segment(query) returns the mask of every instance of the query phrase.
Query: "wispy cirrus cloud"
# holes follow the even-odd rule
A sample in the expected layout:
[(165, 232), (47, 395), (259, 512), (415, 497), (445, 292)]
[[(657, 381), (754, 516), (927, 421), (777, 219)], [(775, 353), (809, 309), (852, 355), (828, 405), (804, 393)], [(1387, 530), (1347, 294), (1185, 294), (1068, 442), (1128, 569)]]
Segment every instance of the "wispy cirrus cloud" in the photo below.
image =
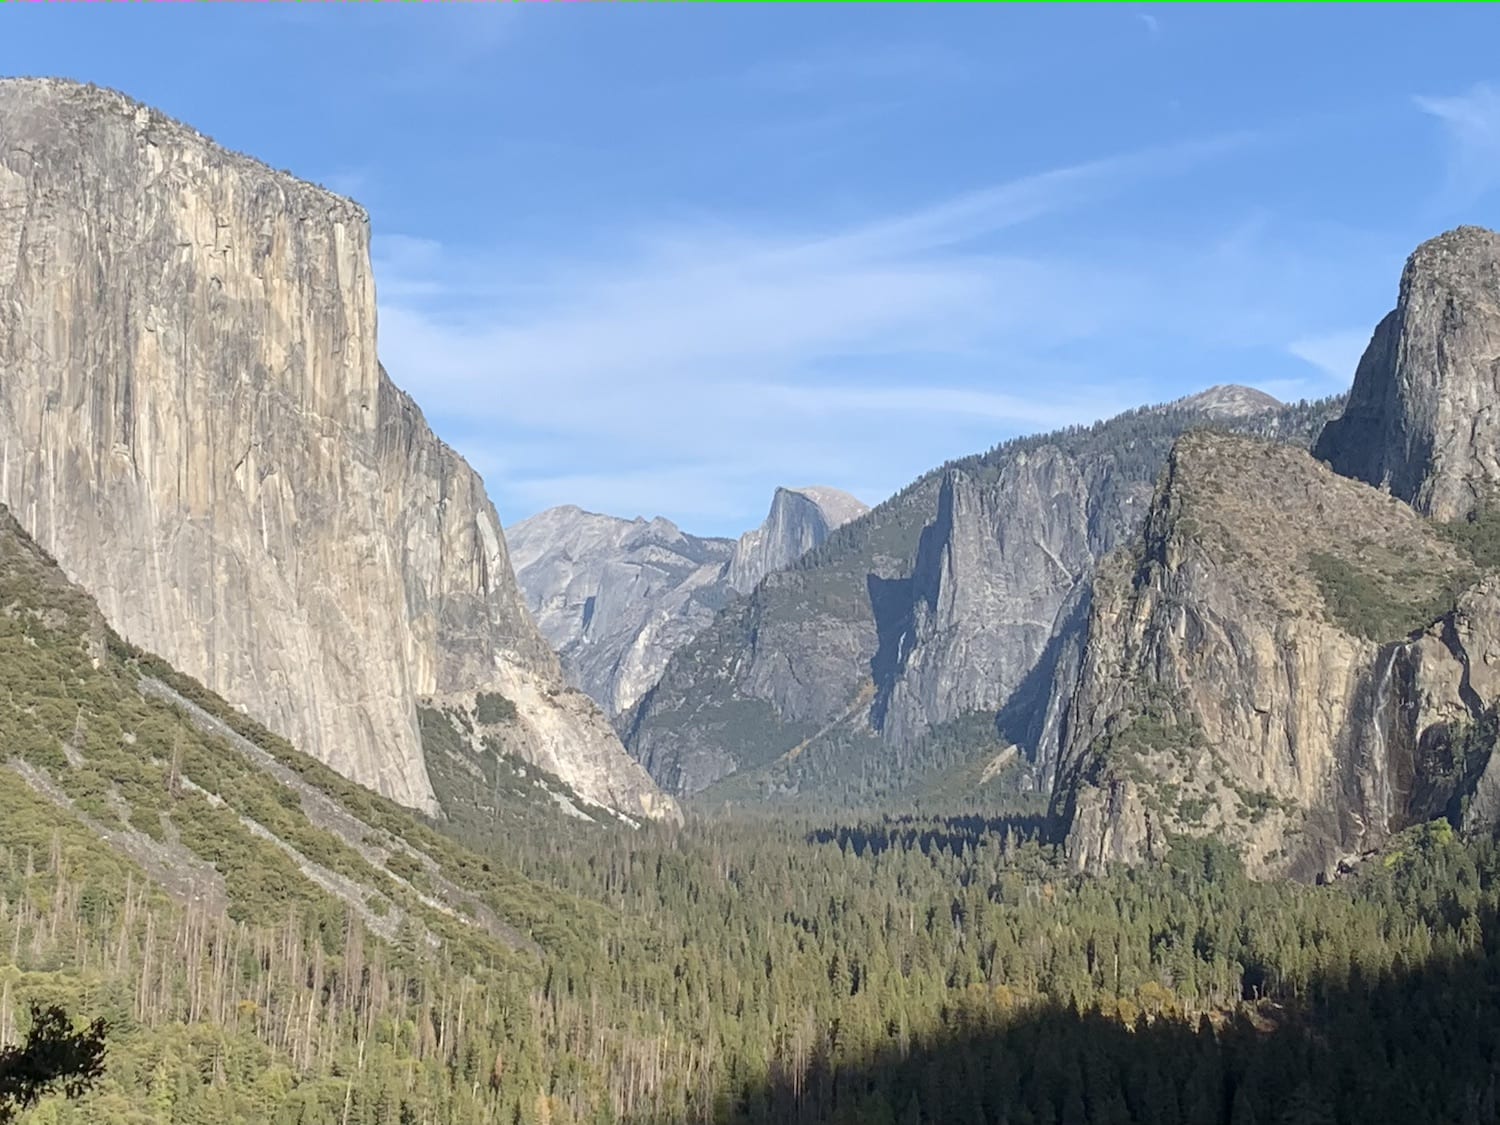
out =
[(1419, 96), (1414, 99), (1418, 107), (1441, 122), (1445, 134), (1447, 153), (1446, 181), (1440, 202), (1446, 207), (1462, 207), (1471, 204), (1500, 186), (1500, 89), (1490, 83), (1478, 83), (1464, 93), (1450, 96)]
[(1295, 340), (1288, 345), (1288, 352), (1316, 368), (1328, 379), (1341, 384), (1348, 384), (1352, 379), (1359, 360), (1370, 340), (1371, 328), (1364, 328), (1320, 334)]
[[(857, 490), (872, 503), (930, 466), (1015, 433), (1095, 420), (1141, 401), (1147, 369), (1120, 356), (1102, 367), (1070, 356), (1090, 340), (1131, 325), (1172, 324), (1165, 310), (1203, 286), (1193, 262), (1179, 254), (1157, 261), (1132, 247), (1111, 261), (1007, 251), (1008, 233), (1021, 225), (1108, 203), (1122, 192), (1174, 176), (1243, 149), (1253, 138), (1230, 137), (1093, 161), (1020, 178), (854, 225), (801, 231), (744, 229), (725, 222), (656, 227), (580, 257), (524, 271), (498, 254), (463, 252), (418, 238), (376, 237), (382, 358), (451, 440), (482, 469), (507, 521), (560, 502), (620, 513), (690, 518), (702, 533), (729, 533), (754, 523), (776, 483), (814, 481)], [(1210, 296), (1238, 315), (1245, 305), (1241, 290), (1222, 288)]]

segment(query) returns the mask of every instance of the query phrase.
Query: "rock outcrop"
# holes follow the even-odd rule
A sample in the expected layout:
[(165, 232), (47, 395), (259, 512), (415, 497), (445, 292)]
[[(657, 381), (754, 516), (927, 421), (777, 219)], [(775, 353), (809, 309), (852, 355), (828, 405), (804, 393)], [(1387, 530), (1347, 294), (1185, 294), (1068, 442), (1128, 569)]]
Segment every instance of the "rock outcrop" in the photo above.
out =
[(727, 585), (737, 593), (749, 593), (768, 574), (789, 566), (808, 551), (822, 544), (834, 530), (868, 511), (868, 506), (845, 492), (827, 487), (810, 486), (801, 488), (776, 488), (767, 518), (760, 527), (742, 535), (736, 544), (727, 571)]
[(1489, 503), (1500, 476), (1500, 234), (1475, 227), (1461, 227), (1424, 243), (1409, 259), (1402, 276), (1396, 309), (1381, 321), (1359, 365), (1344, 416), (1327, 427), (1315, 452), (1342, 474), (1387, 489), (1425, 514), (1444, 521), (1465, 518)]
[[(1258, 391), (1217, 387), (1199, 400), (1137, 410), (1094, 426), (1023, 438), (932, 472), (841, 530), (790, 570), (770, 576), (744, 601), (729, 606), (669, 663), (656, 687), (641, 699), (626, 729), (626, 744), (669, 791), (692, 794), (736, 773), (773, 763), (794, 774), (819, 762), (825, 744), (874, 739), (866, 752), (896, 758), (932, 728), (987, 710), (1001, 717), (1004, 736), (1021, 745), (1031, 762), (1055, 762), (1059, 721), (1048, 717), (1048, 678), (1076, 658), (1090, 573), (1095, 560), (1138, 530), (1172, 441), (1188, 428), (1214, 424), (1308, 446), (1333, 408), (1330, 403), (1266, 408)], [(1035, 772), (1035, 785), (1050, 790), (1051, 772)], [(802, 784), (792, 777), (777, 784), (784, 789)]]
[(1275, 411), (1283, 405), (1272, 396), (1256, 389), (1239, 385), (1228, 384), (1213, 386), (1204, 391), (1177, 400), (1174, 406), (1198, 411), (1211, 420), (1219, 422), (1248, 418)]
[(729, 594), (722, 576), (735, 547), (730, 539), (703, 539), (685, 534), (667, 519), (628, 520), (586, 512), (572, 506), (551, 509), (512, 525), (508, 532), (517, 579), (541, 631), (558, 650), (569, 682), (586, 692), (612, 715), (628, 709), (657, 679), (671, 654), (694, 637), (712, 618)]
[(1325, 426), (1313, 452), (1341, 476), (1288, 450), (1225, 440), (1184, 439), (1175, 451), (1134, 559), (1116, 558), (1097, 575), (1085, 658), (1074, 686), (1059, 678), (1062, 762), (1052, 803), (1075, 863), (1088, 870), (1158, 852), (1173, 833), (1213, 834), (1242, 848), (1254, 873), (1325, 877), (1382, 845), (1403, 827), (1442, 815), (1460, 827), (1491, 826), (1500, 818), (1500, 763), (1491, 762), (1500, 687), (1500, 596), (1494, 498), (1500, 479), (1500, 235), (1465, 226), (1424, 243), (1405, 264), (1396, 308), (1375, 328), (1342, 415)]
[(1441, 745), (1484, 710), (1484, 699), (1459, 700), (1455, 667), (1500, 659), (1473, 615), (1493, 594), (1460, 595), (1476, 578), (1474, 565), (1457, 545), (1401, 501), (1333, 473), (1301, 450), (1223, 434), (1193, 434), (1178, 441), (1148, 516), (1140, 549), (1113, 554), (1096, 573), (1085, 658), (1068, 710), (1054, 811), (1066, 827), (1069, 856), (1084, 870), (1161, 853), (1172, 834), (1209, 835), (1241, 847), (1252, 873), (1312, 878), (1383, 844), (1393, 833), (1451, 802), (1464, 783), (1438, 762)]
[(561, 669), (521, 604), (498, 519), (477, 475), (431, 432), (414, 404), (389, 381), (376, 358), (375, 299), (365, 212), (348, 201), (223, 149), (182, 125), (110, 91), (53, 80), (0, 81), (0, 496), (44, 548), (95, 597), (110, 623), (340, 772), (407, 805), (434, 812), (438, 804), (424, 765), (415, 708), (424, 697), (499, 690), (516, 701), (534, 756), (586, 796), (633, 813), (676, 812), (620, 748), (603, 717), (581, 700), (560, 704)]
[(910, 580), (911, 619), (897, 634), (892, 670), (880, 678), (874, 711), (877, 724), (889, 740), (902, 745), (930, 727), (974, 710), (998, 710), (1036, 665), (1055, 628), (1058, 612), (1067, 596), (1093, 566), (1095, 553), (1090, 540), (1089, 485), (1082, 466), (1052, 445), (1010, 459), (991, 482), (956, 468), (944, 474), (935, 519), (922, 533)]
[(544, 636), (559, 651), (569, 682), (585, 691), (611, 714), (625, 713), (656, 682), (672, 654), (692, 640), (737, 593), (749, 593), (767, 574), (791, 564), (806, 551), (821, 544), (834, 529), (867, 510), (859, 500), (834, 488), (777, 489), (766, 521), (739, 539), (702, 538), (684, 533), (668, 520), (623, 519), (586, 512), (572, 506), (551, 509), (513, 525), (507, 534), (517, 579)]

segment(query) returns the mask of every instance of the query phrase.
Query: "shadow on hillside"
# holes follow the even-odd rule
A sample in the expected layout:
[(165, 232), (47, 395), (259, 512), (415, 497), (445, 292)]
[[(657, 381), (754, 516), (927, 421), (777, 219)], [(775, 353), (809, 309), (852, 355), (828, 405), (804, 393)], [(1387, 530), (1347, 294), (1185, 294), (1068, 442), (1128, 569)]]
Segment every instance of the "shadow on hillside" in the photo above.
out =
[[(1497, 1084), (1500, 1080), (1500, 968), (1493, 917), (1485, 927), (1489, 951), (1382, 973), (1377, 979), (1333, 967), (1308, 996), (1230, 1019), (1139, 1018), (1133, 1027), (1103, 1015), (1055, 1006), (1003, 1010), (1003, 994), (985, 992), (950, 1010), (939, 1034), (862, 1053), (851, 1046), (859, 1031), (837, 1025), (825, 1029), (801, 1070), (740, 1077), (719, 1092), (716, 1110), (699, 1117), (635, 1117), (631, 1125), (680, 1125), (757, 1123), (879, 1125), (1131, 1125), (1483, 1125), (1497, 1121)], [(862, 1029), (883, 1039), (886, 1029)]]
[(870, 662), (870, 672), (876, 690), (870, 713), (871, 723), (877, 729), (883, 727), (891, 690), (900, 674), (903, 663), (902, 638), (909, 633), (912, 623), (912, 582), (910, 578), (884, 578), (872, 572), (866, 575), (866, 590), (877, 633), (877, 650)]

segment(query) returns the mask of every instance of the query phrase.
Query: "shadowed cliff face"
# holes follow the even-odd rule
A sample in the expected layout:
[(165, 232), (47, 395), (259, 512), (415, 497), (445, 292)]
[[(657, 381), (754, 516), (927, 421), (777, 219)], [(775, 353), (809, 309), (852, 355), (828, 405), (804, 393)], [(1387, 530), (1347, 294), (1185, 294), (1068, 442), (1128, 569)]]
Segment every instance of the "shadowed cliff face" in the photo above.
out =
[(592, 697), (611, 714), (626, 712), (659, 677), (673, 653), (691, 641), (737, 593), (748, 593), (765, 577), (825, 541), (834, 529), (867, 509), (858, 499), (831, 488), (777, 489), (766, 521), (737, 540), (687, 535), (665, 518), (628, 520), (586, 512), (571, 506), (551, 509), (513, 525), (508, 534), (518, 582), (545, 638), (559, 650), (568, 680)]
[(432, 433), (412, 402), (391, 384), (377, 361), (367, 216), (356, 205), (218, 147), (191, 130), (107, 90), (48, 80), (0, 81), (0, 497), (65, 570), (94, 594), (110, 623), (346, 775), (413, 807), (436, 810), (415, 719), (418, 699), (488, 689), (539, 702), (522, 710), (536, 756), (589, 797), (639, 813), (658, 796), (595, 712), (546, 698), (560, 683), (559, 667), (519, 601), (498, 519), (476, 474)]
[(1094, 563), (1089, 540), (1088, 484), (1078, 464), (1053, 447), (1016, 457), (990, 486), (958, 470), (945, 475), (935, 521), (924, 530), (911, 575), (911, 620), (896, 642), (900, 658), (888, 677), (879, 682), (875, 711), (884, 734), (898, 744), (941, 722), (973, 710), (998, 710), (1038, 661), (1051, 636), (1063, 601)]
[(1345, 414), (1325, 430), (1314, 452), (1340, 473), (1388, 489), (1426, 515), (1443, 520), (1463, 519), (1487, 503), (1500, 477), (1500, 270), (1500, 235), (1477, 227), (1461, 227), (1423, 244), (1409, 259), (1402, 276), (1397, 308), (1380, 322), (1358, 368)]

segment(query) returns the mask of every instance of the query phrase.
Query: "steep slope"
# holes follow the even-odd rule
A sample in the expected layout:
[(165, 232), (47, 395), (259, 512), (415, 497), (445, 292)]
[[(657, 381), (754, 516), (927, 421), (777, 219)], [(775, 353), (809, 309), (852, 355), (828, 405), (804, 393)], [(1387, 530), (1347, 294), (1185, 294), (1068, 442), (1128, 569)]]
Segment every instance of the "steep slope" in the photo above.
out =
[[(71, 1123), (165, 1121), (474, 1122), (546, 1120), (553, 1073), (565, 1068), (579, 1088), (549, 1111), (614, 1122), (662, 1101), (703, 1042), (664, 1002), (681, 960), (636, 953), (637, 976), (628, 996), (617, 971), (595, 973), (604, 958), (618, 970), (620, 950), (646, 950), (660, 930), (522, 867), (579, 832), (541, 787), (528, 811), (508, 803), (468, 849), (409, 810), (333, 773), (164, 662), (118, 638), (93, 604), (0, 506), (0, 924), (8, 953), (0, 971), (0, 1025), (10, 1037), (32, 998), (109, 1020), (107, 1070), (100, 1090), (73, 1109), (45, 1104), (26, 1118)], [(558, 1006), (555, 981), (586, 981), (590, 1001)], [(600, 832), (582, 852), (595, 857), (613, 841)], [(641, 1074), (641, 1058), (659, 1059), (663, 1079)]]
[(1159, 853), (1171, 833), (1211, 833), (1242, 847), (1257, 874), (1328, 875), (1414, 822), (1441, 816), (1462, 827), (1493, 824), (1500, 813), (1500, 777), (1491, 766), (1500, 684), (1500, 530), (1491, 501), (1500, 479), (1500, 435), (1492, 418), (1500, 335), (1500, 237), (1462, 227), (1418, 247), (1403, 271), (1397, 308), (1382, 320), (1362, 360), (1344, 413), (1326, 426), (1314, 450), (1338, 472), (1289, 452), (1227, 439), (1183, 439), (1174, 453), (1135, 557), (1112, 559), (1096, 580), (1086, 653), (1076, 686), (1064, 688), (1063, 759), (1053, 806), (1073, 860), (1085, 868)]
[(1322, 434), (1315, 453), (1341, 473), (1390, 490), (1422, 513), (1443, 520), (1464, 519), (1492, 500), (1492, 491), (1500, 476), (1500, 414), (1495, 405), (1500, 393), (1500, 234), (1472, 226), (1452, 230), (1418, 247), (1404, 268), (1396, 308), (1380, 322), (1357, 370), (1346, 413)]
[[(1077, 604), (1093, 562), (1137, 528), (1173, 438), (1217, 413), (1221, 424), (1306, 446), (1333, 408), (1330, 402), (1262, 410), (1254, 392), (1218, 387), (1195, 402), (1138, 410), (1099, 424), (1016, 440), (936, 470), (841, 529), (786, 571), (770, 575), (748, 598), (726, 607), (695, 641), (673, 657), (658, 685), (642, 699), (627, 729), (626, 744), (670, 793), (697, 793), (738, 773), (735, 798), (786, 796), (813, 788), (854, 798), (862, 777), (901, 787), (888, 765), (899, 760), (902, 778), (911, 775), (909, 749), (948, 723), (978, 731), (977, 716), (1002, 717), (1005, 738), (1030, 750), (1045, 737), (1044, 712), (1052, 669), (1083, 621)], [(993, 735), (974, 747), (989, 753)]]
[(1487, 585), (1465, 594), (1479, 574), (1459, 545), (1400, 501), (1335, 474), (1300, 450), (1222, 434), (1193, 434), (1177, 442), (1146, 523), (1141, 552), (1113, 555), (1097, 574), (1084, 664), (1069, 708), (1056, 811), (1068, 827), (1068, 854), (1083, 868), (1160, 853), (1174, 833), (1209, 835), (1242, 846), (1252, 873), (1312, 877), (1379, 846), (1409, 824), (1443, 811), (1467, 781), (1440, 762), (1456, 723), (1477, 717), (1458, 698), (1460, 666), (1481, 663), (1494, 625), (1486, 621), (1500, 587)]
[(193, 131), (113, 92), (52, 80), (0, 81), (0, 497), (71, 576), (92, 591), (110, 623), (131, 641), (156, 651), (343, 774), (413, 807), (435, 812), (439, 805), (424, 760), (417, 711), (423, 700), (454, 706), (482, 691), (502, 693), (518, 708), (512, 747), (593, 800), (637, 815), (674, 812), (620, 748), (606, 721), (584, 697), (562, 693), (560, 668), (520, 603), (497, 517), (476, 474), (431, 432), (414, 404), (391, 383), (377, 361), (367, 215), (352, 203), (220, 148)]
[(692, 537), (664, 518), (627, 520), (589, 513), (572, 506), (551, 509), (513, 525), (507, 533), (517, 580), (545, 638), (559, 650), (568, 679), (615, 715), (628, 710), (659, 677), (671, 654), (691, 640), (736, 593), (749, 593), (765, 574), (790, 564), (805, 551), (822, 543), (833, 529), (866, 510), (859, 500), (833, 488), (777, 489), (766, 521), (737, 540)]
[[(491, 832), (478, 855), (294, 750), (208, 692), (110, 635), (98, 613), (0, 512), (0, 731), (7, 747), (0, 805), (0, 1035), (23, 1034), (31, 1000), (110, 1021), (104, 1079), (78, 1103), (44, 1102), (21, 1120), (76, 1125), (442, 1122), (446, 1125), (558, 1122), (637, 1125), (706, 1121), (806, 1121), (984, 1120), (979, 1104), (1039, 1106), (1056, 1122), (1085, 1101), (1141, 1107), (1111, 1119), (1216, 1121), (1277, 1120), (1313, 1076), (1350, 1121), (1472, 1122), (1489, 1086), (1495, 1003), (1476, 1004), (1495, 972), (1486, 959), (1454, 971), (1453, 949), (1475, 951), (1500, 900), (1494, 842), (1462, 846), (1438, 830), (1410, 834), (1396, 862), (1336, 890), (1249, 884), (1218, 847), (1182, 848), (1173, 865), (1096, 882), (1064, 879), (1008, 826), (978, 816), (853, 820), (809, 832), (806, 823), (695, 825), (686, 832), (611, 833), (573, 849), (555, 833), (527, 849)], [(1189, 1100), (1173, 1093), (1185, 1046), (1213, 1077)], [(1241, 1074), (1276, 1075), (1292, 1080), (1257, 1082), (1254, 1108), (1230, 1090)], [(1239, 1014), (1193, 1038), (1198, 1012)], [(1390, 965), (1420, 966), (1438, 967), (1390, 982)], [(1003, 971), (1003, 989), (978, 983)]]
[(375, 936), (391, 939), (402, 929), (484, 946), (486, 935), (505, 949), (537, 951), (526, 930), (563, 905), (560, 897), (534, 917), (518, 902), (541, 889), (528, 887), (514, 904), (494, 895), (501, 877), (488, 888), (474, 882), (462, 850), (395, 805), (335, 775), (161, 660), (132, 646), (109, 628), (97, 607), (0, 507), (0, 678), (5, 694), (0, 723), (6, 742), (7, 793), (22, 793), (32, 815), (81, 828), (179, 902), (243, 919), (269, 920), (297, 909), (336, 925), (348, 911)]
[(586, 692), (611, 714), (625, 710), (655, 681), (671, 653), (691, 639), (724, 603), (726, 592), (722, 576), (734, 549), (733, 540), (688, 536), (666, 519), (628, 520), (586, 512), (571, 506), (551, 509), (512, 525), (507, 534), (519, 585), (544, 637), (558, 650), (569, 682)]

